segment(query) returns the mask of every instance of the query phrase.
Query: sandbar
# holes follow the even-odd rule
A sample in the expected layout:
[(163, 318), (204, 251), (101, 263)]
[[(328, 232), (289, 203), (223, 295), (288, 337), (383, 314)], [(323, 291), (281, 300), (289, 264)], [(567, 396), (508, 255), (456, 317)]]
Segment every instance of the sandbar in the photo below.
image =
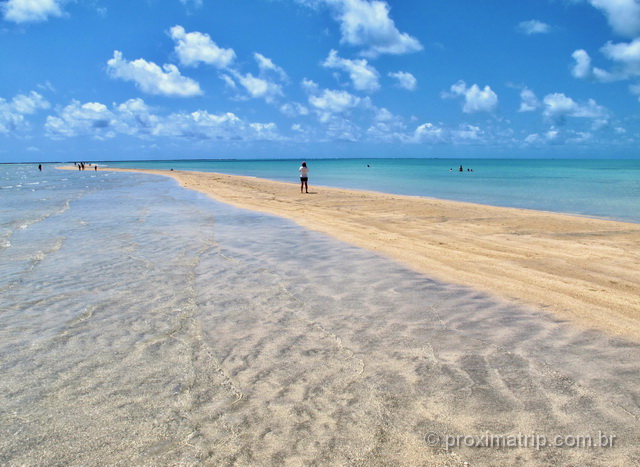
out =
[(119, 169), (173, 177), (185, 188), (199, 191), (219, 201), (235, 206), (291, 219), (300, 225), (391, 258), (414, 270), (445, 282), (473, 287), (498, 297), (543, 308), (557, 317), (587, 329), (597, 329), (612, 335), (640, 341), (640, 227), (636, 224), (540, 211), (490, 206), (427, 198), (313, 186), (309, 194), (300, 194), (299, 185), (250, 177), (203, 172), (155, 170)]

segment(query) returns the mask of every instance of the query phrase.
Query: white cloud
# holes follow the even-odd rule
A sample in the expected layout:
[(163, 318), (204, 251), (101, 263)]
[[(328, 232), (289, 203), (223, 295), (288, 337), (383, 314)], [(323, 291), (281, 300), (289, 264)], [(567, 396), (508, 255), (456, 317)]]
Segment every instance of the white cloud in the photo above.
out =
[(49, 102), (37, 92), (32, 91), (28, 94), (18, 94), (9, 102), (0, 97), (0, 134), (7, 134), (17, 130), (26, 129), (29, 125), (24, 115), (34, 115), (38, 110), (50, 108)]
[(116, 136), (116, 117), (106, 106), (100, 103), (92, 102), (83, 104), (75, 100), (60, 111), (58, 116), (48, 116), (45, 124), (45, 128), (47, 135), (53, 138), (78, 136), (83, 135), (90, 135), (96, 138), (108, 138)]
[(580, 49), (573, 52), (572, 56), (575, 60), (575, 64), (572, 70), (572, 75), (577, 78), (582, 79), (586, 79), (592, 77), (591, 59), (588, 53), (584, 49)]
[(387, 75), (397, 80), (397, 86), (400, 88), (405, 89), (410, 91), (414, 91), (417, 87), (417, 80), (412, 74), (407, 72), (400, 71), (398, 72), (391, 72)]
[(538, 146), (546, 144), (558, 144), (560, 143), (559, 139), (560, 133), (557, 129), (551, 129), (544, 133), (540, 134), (536, 133), (528, 135), (524, 140), (525, 145), (529, 145)]
[(575, 51), (572, 55), (575, 61), (574, 67), (572, 69), (572, 75), (579, 79), (591, 79), (600, 82), (609, 82), (629, 79), (640, 76), (640, 38), (630, 43), (623, 43), (615, 44), (608, 42), (605, 46), (600, 49), (603, 55), (614, 62), (613, 68), (609, 71), (592, 66), (592, 60), (588, 53), (582, 49)]
[(310, 110), (302, 104), (296, 102), (284, 103), (280, 108), (280, 111), (285, 115), (291, 118), (308, 115)]
[(263, 78), (253, 76), (250, 72), (244, 75), (234, 71), (234, 75), (237, 80), (245, 89), (252, 98), (262, 98), (268, 103), (273, 103), (279, 97), (284, 96), (280, 85)]
[(385, 1), (377, 0), (319, 0), (315, 1), (305, 0), (297, 0), (301, 3), (309, 5), (326, 4), (336, 11), (342, 34), (341, 43), (349, 45), (364, 48), (362, 55), (370, 57), (376, 57), (383, 54), (404, 54), (419, 51), (423, 48), (418, 40), (406, 33), (399, 32), (394, 22), (389, 16), (389, 6)]
[(562, 123), (566, 117), (584, 118), (588, 118), (600, 121), (607, 120), (609, 113), (607, 109), (597, 104), (593, 99), (589, 99), (586, 104), (581, 104), (574, 101), (574, 100), (562, 93), (553, 93), (545, 96), (543, 100), (543, 107), (544, 105), (543, 116), (557, 122)]
[(319, 88), (318, 84), (313, 81), (308, 79), (309, 78), (304, 78), (301, 82), (301, 86), (307, 93), (312, 94), (316, 94), (319, 92)]
[(111, 110), (104, 104), (95, 102), (83, 103), (73, 101), (54, 116), (48, 116), (45, 126), (47, 136), (55, 139), (82, 136), (90, 136), (97, 139), (110, 138), (122, 134), (143, 138), (151, 136), (195, 139), (200, 140), (210, 139), (231, 141), (248, 140), (282, 140), (275, 123), (248, 122), (231, 113), (212, 114), (205, 110), (199, 110), (188, 113), (175, 113), (165, 116), (155, 115), (142, 99), (132, 99), (120, 104), (113, 104)]
[(615, 44), (609, 41), (601, 50), (604, 55), (615, 63), (620, 68), (612, 74), (627, 78), (640, 76), (640, 38), (636, 38), (631, 43), (621, 43)]
[(518, 23), (517, 30), (527, 35), (541, 34), (545, 34), (550, 32), (551, 28), (548, 24), (541, 22), (537, 20), (530, 20)]
[(12, 106), (15, 110), (17, 112), (21, 114), (34, 114), (37, 110), (44, 109), (48, 109), (50, 105), (43, 96), (36, 92), (32, 91), (27, 95), (19, 94), (14, 97), (12, 101)]
[(327, 58), (322, 65), (327, 68), (339, 69), (348, 73), (355, 89), (361, 91), (372, 93), (380, 89), (379, 80), (379, 74), (375, 68), (368, 64), (367, 60), (363, 59), (353, 60), (346, 59), (339, 57), (336, 50), (331, 50)]
[(197, 82), (189, 78), (182, 76), (176, 66), (171, 64), (166, 64), (161, 68), (153, 62), (148, 62), (143, 59), (139, 59), (132, 61), (124, 60), (121, 51), (114, 51), (114, 57), (107, 62), (109, 74), (113, 77), (122, 79), (126, 81), (133, 81), (143, 92), (156, 95), (161, 95), (183, 97), (189, 97), (203, 94)]
[(584, 144), (593, 139), (593, 135), (588, 132), (568, 130), (564, 130), (553, 126), (548, 130), (540, 134), (534, 133), (527, 136), (524, 140), (525, 145), (530, 146), (537, 146), (552, 145), (556, 146), (568, 144), (574, 145), (579, 144)]
[(4, 14), (5, 20), (17, 23), (40, 22), (45, 21), (50, 17), (59, 17), (63, 15), (61, 4), (62, 0), (8, 0), (0, 6)]
[(452, 132), (454, 141), (456, 143), (480, 140), (484, 133), (480, 127), (472, 125), (466, 124), (461, 124), (460, 127)]
[[(258, 65), (259, 71), (259, 75), (255, 76), (251, 73), (244, 74), (235, 69), (229, 69), (227, 74), (220, 75), (230, 89), (237, 89), (239, 84), (247, 93), (250, 98), (263, 99), (268, 103), (272, 104), (276, 102), (278, 98), (284, 96), (282, 86), (276, 82), (277, 80), (285, 82), (289, 80), (285, 71), (280, 67), (274, 64), (272, 60), (259, 53), (254, 53), (254, 58)], [(239, 97), (243, 99), (246, 97)]]
[(272, 60), (259, 53), (254, 53), (254, 57), (259, 66), (260, 76), (267, 76), (273, 74), (277, 77), (282, 81), (287, 81), (288, 77), (285, 71), (280, 67), (274, 64)]
[(589, 0), (590, 4), (603, 11), (611, 27), (618, 34), (627, 37), (632, 38), (640, 34), (640, 3), (636, 0)]
[(351, 94), (345, 91), (325, 90), (319, 95), (314, 95), (309, 97), (309, 103), (313, 109), (317, 112), (322, 122), (327, 122), (333, 114), (338, 114), (345, 113), (361, 104), (362, 100), (358, 97)]
[(464, 81), (460, 80), (455, 84), (451, 86), (451, 94), (444, 94), (444, 97), (459, 96), (464, 98), (463, 112), (467, 113), (488, 112), (492, 112), (497, 109), (498, 101), (498, 97), (494, 91), (487, 85), (481, 90), (478, 85), (474, 84), (469, 88)]
[(315, 108), (329, 111), (333, 113), (341, 113), (358, 105), (361, 99), (345, 91), (338, 91), (325, 89), (320, 96), (310, 96), (309, 101)]
[(445, 130), (441, 127), (435, 125), (431, 123), (426, 123), (417, 127), (414, 133), (413, 138), (414, 142), (421, 143), (440, 143), (445, 141)]
[(527, 88), (523, 88), (520, 94), (521, 101), (520, 106), (518, 112), (528, 112), (533, 111), (540, 107), (540, 103), (538, 99), (533, 92)]
[(327, 138), (331, 140), (354, 142), (358, 141), (360, 138), (360, 129), (350, 121), (340, 116), (330, 116), (324, 123), (324, 131)]
[(374, 120), (380, 122), (390, 122), (396, 120), (396, 118), (388, 109), (384, 108), (378, 108), (380, 109), (376, 109)]
[(236, 83), (235, 82), (232, 77), (227, 74), (222, 74), (218, 76), (222, 79), (229, 88), (233, 89), (237, 89)]
[(119, 116), (119, 120), (123, 123), (125, 128), (129, 129), (126, 133), (140, 135), (145, 134), (150, 134), (159, 121), (159, 117), (153, 114), (150, 109), (141, 98), (131, 99), (115, 107)]
[(440, 143), (463, 144), (473, 144), (485, 141), (485, 133), (480, 127), (464, 123), (459, 125), (457, 128), (449, 129), (443, 127), (432, 123), (426, 123), (417, 127), (412, 136), (407, 141), (417, 143), (426, 143), (435, 144)]
[(223, 69), (229, 67), (236, 58), (235, 52), (231, 49), (224, 49), (217, 46), (211, 39), (209, 35), (198, 32), (194, 32), (186, 33), (185, 29), (181, 26), (173, 26), (170, 31), (171, 38), (176, 42), (175, 51), (181, 64), (188, 66), (196, 66), (200, 63), (202, 63)]
[(273, 123), (255, 123), (247, 122), (230, 112), (218, 114), (212, 114), (207, 111), (200, 110), (190, 113), (174, 113), (160, 121), (154, 130), (154, 135), (206, 140), (210, 139), (231, 141), (252, 140), (281, 140), (282, 138), (277, 131), (277, 126)]

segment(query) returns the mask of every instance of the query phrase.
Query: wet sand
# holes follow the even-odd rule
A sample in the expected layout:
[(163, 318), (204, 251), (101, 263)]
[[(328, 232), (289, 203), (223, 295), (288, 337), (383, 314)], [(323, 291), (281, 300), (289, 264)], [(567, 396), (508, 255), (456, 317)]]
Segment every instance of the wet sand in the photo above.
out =
[(145, 172), (171, 176), (185, 187), (199, 191), (228, 204), (288, 218), (307, 228), (319, 231), (351, 244), (386, 255), (417, 271), (446, 282), (470, 286), (497, 296), (544, 308), (564, 320), (569, 320), (584, 328), (600, 330), (640, 342), (640, 225), (538, 211), (496, 207), (457, 202), (312, 186), (310, 194), (300, 194), (298, 185), (247, 177), (195, 172), (149, 170)]

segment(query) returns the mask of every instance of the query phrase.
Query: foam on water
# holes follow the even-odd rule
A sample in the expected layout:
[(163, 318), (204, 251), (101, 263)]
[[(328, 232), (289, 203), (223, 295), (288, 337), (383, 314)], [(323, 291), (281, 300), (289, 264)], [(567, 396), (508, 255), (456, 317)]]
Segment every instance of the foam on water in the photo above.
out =
[[(390, 465), (402, 460), (409, 466), (442, 461), (444, 454), (449, 465), (462, 465), (464, 460), (507, 465), (525, 461), (541, 464), (629, 461), (640, 455), (637, 429), (640, 346), (562, 324), (543, 312), (502, 302), (462, 287), (441, 283), (414, 273), (372, 253), (359, 250), (280, 219), (231, 208), (179, 187), (173, 180), (140, 174), (63, 172), (51, 172), (37, 190), (3, 193), (0, 202), (0, 224), (10, 245), (0, 251), (0, 464), (186, 464), (231, 465), (339, 464)], [(529, 432), (580, 434), (593, 428), (616, 434), (622, 445), (618, 450), (464, 450), (448, 455), (424, 442), (425, 433)], [(26, 181), (41, 176), (31, 168), (17, 167), (6, 178)]]

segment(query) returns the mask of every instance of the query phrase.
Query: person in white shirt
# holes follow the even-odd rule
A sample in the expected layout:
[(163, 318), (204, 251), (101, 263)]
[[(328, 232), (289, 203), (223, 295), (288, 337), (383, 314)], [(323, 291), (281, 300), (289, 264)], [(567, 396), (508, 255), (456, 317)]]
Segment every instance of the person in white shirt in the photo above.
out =
[(303, 188), (308, 194), (308, 174), (309, 170), (306, 164), (307, 163), (303, 161), (301, 167), (299, 168), (301, 185), (301, 193), (303, 192)]

